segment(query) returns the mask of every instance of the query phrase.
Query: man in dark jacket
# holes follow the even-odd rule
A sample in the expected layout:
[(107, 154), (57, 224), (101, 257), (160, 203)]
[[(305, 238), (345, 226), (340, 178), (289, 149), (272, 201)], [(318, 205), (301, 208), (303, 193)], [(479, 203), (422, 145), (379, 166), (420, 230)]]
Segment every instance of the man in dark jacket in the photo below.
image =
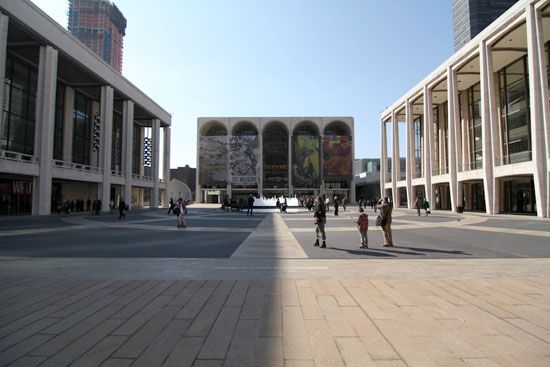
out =
[(254, 203), (255, 200), (253, 194), (250, 194), (249, 198), (248, 199), (247, 216), (249, 215), (252, 216)]

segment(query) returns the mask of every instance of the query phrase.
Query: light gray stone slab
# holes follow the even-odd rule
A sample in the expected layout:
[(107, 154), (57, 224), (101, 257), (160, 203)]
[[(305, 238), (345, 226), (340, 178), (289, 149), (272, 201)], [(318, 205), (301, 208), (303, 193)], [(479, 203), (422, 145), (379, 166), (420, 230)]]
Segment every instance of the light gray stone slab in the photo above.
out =
[(218, 359), (222, 360), (224, 359), (231, 341), (232, 336), (240, 314), (240, 307), (224, 307), (221, 312), (199, 353), (198, 359)]
[(98, 366), (124, 343), (129, 338), (125, 336), (114, 336), (110, 335), (112, 336), (107, 336), (97, 344), (78, 359), (74, 363), (75, 366), (82, 367), (89, 367)]
[(178, 342), (162, 366), (166, 367), (191, 367), (203, 343), (205, 338), (201, 337), (182, 337)]

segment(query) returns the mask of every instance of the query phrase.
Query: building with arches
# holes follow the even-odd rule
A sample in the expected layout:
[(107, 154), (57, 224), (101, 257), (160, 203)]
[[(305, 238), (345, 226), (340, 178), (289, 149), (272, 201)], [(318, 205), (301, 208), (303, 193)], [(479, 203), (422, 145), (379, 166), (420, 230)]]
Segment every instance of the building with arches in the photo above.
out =
[(196, 202), (220, 202), (226, 197), (238, 200), (253, 194), (259, 197), (314, 195), (325, 193), (330, 197), (337, 195), (355, 200), (355, 188), (353, 184), (353, 171), (354, 145), (353, 141), (354, 121), (352, 117), (287, 117), (281, 118), (267, 117), (198, 118), (197, 129), (197, 167)]

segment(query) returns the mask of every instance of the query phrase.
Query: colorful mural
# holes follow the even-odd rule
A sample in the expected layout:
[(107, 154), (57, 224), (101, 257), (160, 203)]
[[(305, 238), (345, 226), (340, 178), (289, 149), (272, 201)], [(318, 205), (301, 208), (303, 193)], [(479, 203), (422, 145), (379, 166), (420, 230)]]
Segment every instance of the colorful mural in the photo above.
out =
[(253, 136), (230, 136), (229, 153), (230, 181), (232, 185), (244, 187), (249, 187), (258, 186), (259, 182), (259, 176), (258, 174), (261, 162), (260, 158), (259, 143), (259, 137), (255, 135)]
[(199, 165), (200, 169), (199, 174), (199, 184), (204, 187), (225, 187), (227, 184), (227, 136), (200, 136), (199, 149)]
[(319, 138), (316, 136), (304, 135), (297, 135), (293, 137), (293, 164), (292, 169), (294, 186), (299, 187), (310, 188), (318, 186), (320, 182), (319, 142)]
[(350, 176), (352, 173), (352, 146), (351, 137), (347, 136), (333, 135), (325, 135), (323, 141), (323, 154), (322, 154), (324, 173), (324, 177), (335, 177)]

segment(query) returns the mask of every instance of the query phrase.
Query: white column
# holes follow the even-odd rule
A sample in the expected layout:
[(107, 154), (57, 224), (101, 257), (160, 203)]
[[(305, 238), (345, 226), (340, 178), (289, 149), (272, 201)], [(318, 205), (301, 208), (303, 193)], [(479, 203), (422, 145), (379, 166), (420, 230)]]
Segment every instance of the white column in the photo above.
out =
[(159, 165), (160, 159), (160, 119), (154, 119), (152, 123), (152, 159), (151, 164), (153, 183), (153, 191), (151, 197), (151, 208), (158, 208), (159, 190), (159, 175), (160, 169)]
[(424, 150), (424, 167), (425, 189), (426, 198), (427, 198), (432, 206), (434, 204), (434, 200), (432, 186), (431, 182), (432, 178), (432, 168), (433, 160), (432, 153), (433, 131), (432, 127), (433, 121), (432, 122), (433, 115), (432, 92), (426, 84), (424, 87)]
[[(287, 162), (288, 166), (288, 187), (289, 197), (293, 197), (294, 193), (293, 189), (292, 172), (292, 164), (293, 160), (292, 153), (292, 145), (293, 137), (292, 133), (289, 134), (288, 147), (288, 158)], [(289, 126), (289, 130), (292, 131), (290, 128)]]
[(3, 104), (4, 98), (3, 94), (4, 90), (4, 84), (6, 64), (7, 49), (7, 45), (8, 29), (9, 20), (8, 16), (4, 15), (5, 14), (0, 13), (0, 87), (1, 85), (0, 92), (0, 111), (3, 112)]
[[(493, 171), (494, 163), (494, 146), (493, 126), (499, 123), (496, 110), (495, 97), (495, 90), (493, 64), (491, 47), (485, 41), (481, 41), (479, 46), (480, 52), (480, 78), (481, 100), (482, 137), (483, 151), (483, 171), (486, 213), (490, 214), (494, 214), (498, 213), (498, 194)], [(474, 150), (474, 147), (469, 148)]]
[(99, 167), (101, 167), (103, 171), (103, 181), (101, 185), (101, 190), (100, 195), (102, 203), (101, 211), (108, 211), (109, 209), (111, 182), (111, 164), (112, 142), (112, 136), (114, 92), (113, 88), (110, 86), (102, 86), (101, 89), (100, 114), (100, 119), (101, 123), (100, 128), (100, 152)]
[(259, 157), (258, 155), (259, 165), (258, 174), (259, 176), (257, 181), (258, 183), (258, 194), (260, 198), (263, 196), (263, 168), (264, 164), (263, 157), (263, 133), (261, 133), (261, 128), (262, 126), (260, 124), (259, 135), (258, 133), (259, 145)]
[(35, 155), (39, 155), (40, 168), (39, 169), (39, 177), (34, 179), (33, 206), (33, 214), (44, 215), (51, 214), (52, 167), (55, 112), (57, 73), (58, 51), (50, 46), (41, 46), (39, 57), (38, 82), (36, 108), (35, 147)]
[(386, 196), (385, 193), (385, 186), (387, 174), (387, 143), (386, 122), (383, 120), (381, 120), (381, 145), (380, 143), (381, 149), (380, 176), (380, 196), (382, 197)]
[(74, 108), (75, 92), (73, 88), (67, 86), (65, 89), (64, 108), (64, 114), (63, 137), (63, 160), (67, 162), (71, 162), (73, 157), (73, 142), (74, 120)]
[(123, 103), (123, 162), (125, 178), (124, 200), (128, 206), (131, 202), (132, 182), (132, 165), (133, 131), (134, 109), (134, 103), (130, 100), (125, 100)]
[(535, 165), (533, 175), (536, 199), (537, 213), (538, 217), (548, 217), (550, 210), (550, 199), (547, 156), (548, 152), (548, 138), (549, 130), (550, 108), (548, 100), (548, 89), (546, 65), (546, 58), (544, 46), (544, 36), (541, 16), (536, 10), (534, 4), (529, 4), (526, 9), (527, 21), (528, 68), (529, 74), (529, 84), (531, 128), (532, 150), (532, 160)]
[(399, 193), (397, 187), (397, 182), (400, 177), (399, 137), (398, 130), (398, 119), (396, 111), (392, 111), (392, 146), (393, 150), (392, 163), (392, 195), (395, 208), (400, 206), (400, 198)]
[[(166, 189), (164, 191), (163, 203), (166, 207), (169, 203), (169, 199), (168, 185), (170, 181), (170, 152), (171, 130), (171, 126), (164, 126), (164, 156), (163, 163), (164, 181)], [(196, 185), (196, 194), (199, 195), (200, 189), (199, 184), (198, 186), (199, 168), (197, 164)]]
[(456, 211), (457, 206), (461, 205), (458, 197), (457, 170), (456, 132), (456, 123), (459, 119), (457, 82), (456, 73), (452, 68), (452, 66), (447, 66), (447, 82), (448, 86), (447, 90), (448, 94), (448, 145), (449, 163), (450, 183), (451, 207), (453, 212)]
[(414, 133), (413, 120), (412, 105), (411, 101), (407, 100), (405, 109), (406, 119), (406, 145), (407, 149), (406, 156), (406, 181), (407, 203), (407, 208), (412, 209), (414, 201), (412, 198), (413, 194), (412, 185), (412, 177), (413, 169), (415, 162), (413, 151), (413, 141)]

